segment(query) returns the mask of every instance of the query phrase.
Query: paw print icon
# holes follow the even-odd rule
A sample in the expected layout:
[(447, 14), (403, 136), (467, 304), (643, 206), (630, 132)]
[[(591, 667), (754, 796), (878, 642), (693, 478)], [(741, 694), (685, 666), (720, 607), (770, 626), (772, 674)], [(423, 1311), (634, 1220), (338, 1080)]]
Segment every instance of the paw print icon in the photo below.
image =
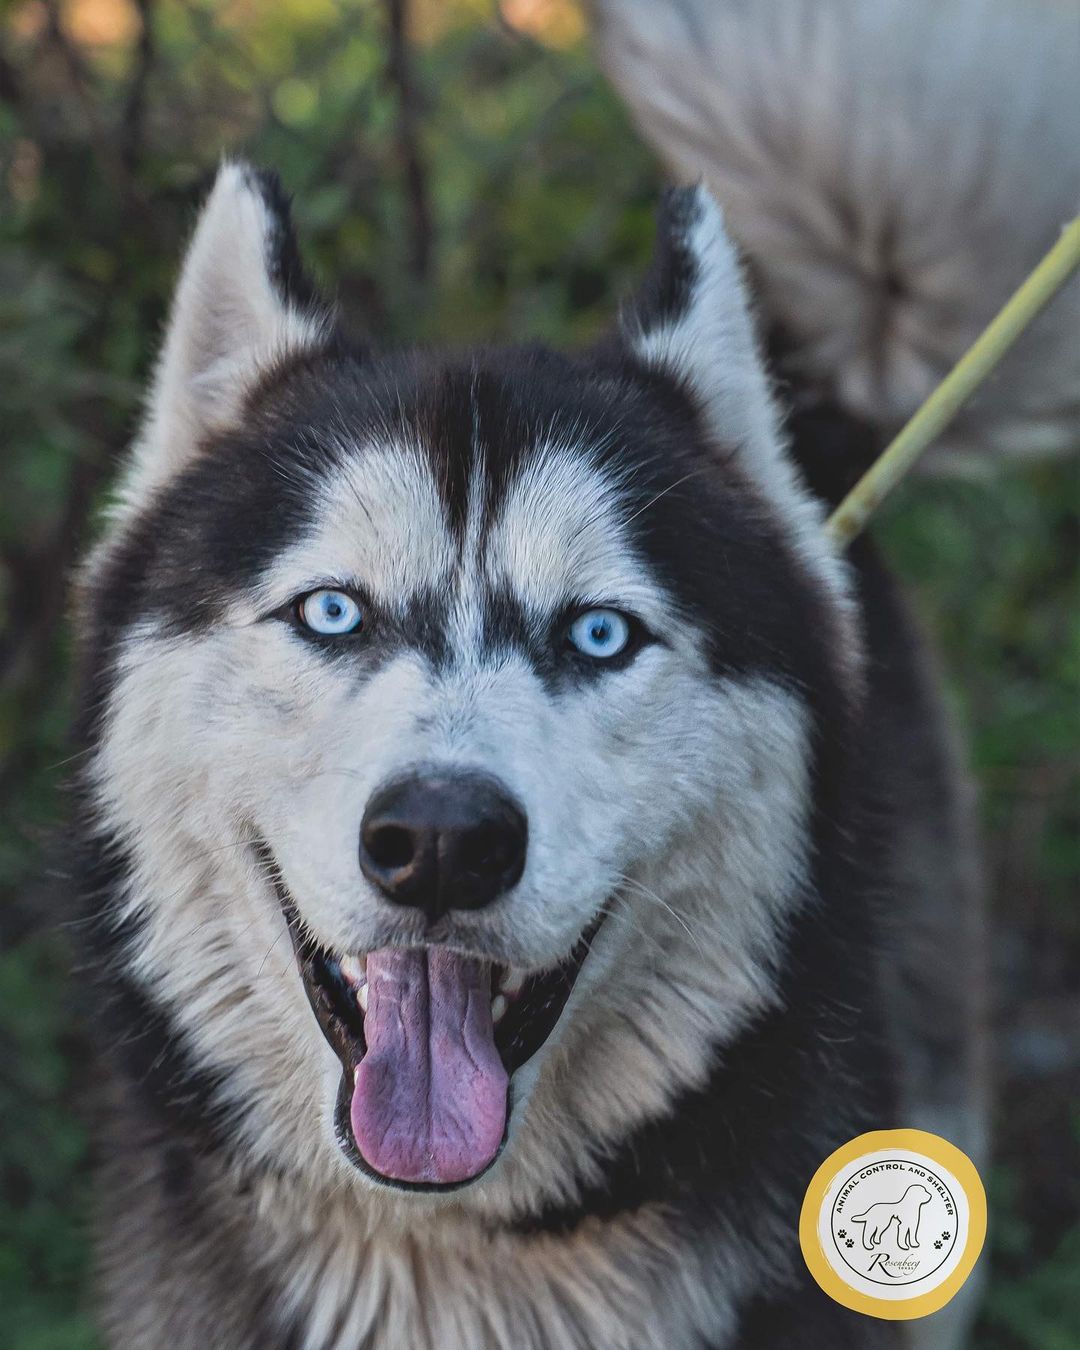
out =
[(950, 1239), (951, 1235), (950, 1231), (944, 1231), (941, 1236), (943, 1241), (947, 1241)]
[(837, 1231), (837, 1236), (841, 1239), (845, 1239), (847, 1236), (847, 1229), (842, 1228)]
[(940, 1249), (943, 1245), (941, 1240), (935, 1240), (933, 1244), (936, 1249)]
[(845, 1240), (845, 1246), (848, 1248), (852, 1248), (854, 1245), (854, 1240), (850, 1238)]

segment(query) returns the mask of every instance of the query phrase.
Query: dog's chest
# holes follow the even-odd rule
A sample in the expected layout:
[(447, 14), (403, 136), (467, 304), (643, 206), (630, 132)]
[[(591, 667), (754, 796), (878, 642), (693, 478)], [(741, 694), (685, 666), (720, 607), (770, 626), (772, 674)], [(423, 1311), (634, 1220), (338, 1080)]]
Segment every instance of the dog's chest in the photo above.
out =
[(733, 1308), (742, 1280), (719, 1278), (714, 1252), (682, 1245), (655, 1214), (640, 1214), (610, 1223), (587, 1221), (575, 1234), (524, 1236), (456, 1226), (453, 1233), (370, 1240), (340, 1239), (331, 1250), (319, 1240), (295, 1252), (286, 1287), (286, 1317), (304, 1350), (405, 1350), (580, 1350), (601, 1345), (607, 1350), (631, 1350), (699, 1344), (726, 1345), (734, 1323)]

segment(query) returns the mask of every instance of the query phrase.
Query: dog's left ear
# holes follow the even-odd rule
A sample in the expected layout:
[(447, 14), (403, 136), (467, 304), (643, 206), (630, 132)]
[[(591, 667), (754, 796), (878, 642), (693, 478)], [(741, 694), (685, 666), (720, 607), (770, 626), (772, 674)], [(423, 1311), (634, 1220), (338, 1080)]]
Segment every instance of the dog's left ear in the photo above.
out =
[(668, 373), (685, 387), (703, 414), (707, 428), (725, 453), (735, 454), (745, 470), (770, 490), (791, 493), (795, 475), (786, 455), (764, 363), (759, 352), (737, 254), (725, 230), (720, 210), (708, 190), (702, 185), (669, 190), (660, 209), (653, 263), (636, 301), (620, 316), (621, 341), (647, 366)]
[(162, 350), (151, 387), (144, 423), (121, 492), (122, 502), (137, 506), (195, 457), (209, 433), (232, 426), (241, 413), (247, 393), (260, 374), (276, 362), (320, 343), (332, 326), (327, 310), (319, 304), (303, 271), (291, 225), (287, 199), (276, 176), (237, 162), (224, 162), (199, 217), (177, 285)]

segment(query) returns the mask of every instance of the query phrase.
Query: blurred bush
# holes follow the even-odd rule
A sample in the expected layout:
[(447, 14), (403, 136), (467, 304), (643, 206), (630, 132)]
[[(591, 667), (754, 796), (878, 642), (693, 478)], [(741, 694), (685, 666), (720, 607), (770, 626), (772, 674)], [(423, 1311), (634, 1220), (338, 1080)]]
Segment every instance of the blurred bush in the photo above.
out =
[[(88, 1142), (76, 1108), (85, 1088), (77, 999), (65, 973), (79, 942), (54, 865), (50, 832), (62, 825), (68, 708), (68, 578), (134, 420), (193, 208), (223, 151), (278, 168), (290, 192), (308, 260), (360, 329), (379, 341), (537, 338), (570, 343), (597, 333), (648, 257), (659, 174), (590, 60), (574, 0), (426, 0), (405, 14), (403, 0), (69, 0), (0, 2), (0, 733), (0, 1037), (0, 1339), (26, 1350), (74, 1350), (94, 1343), (85, 1309)], [(996, 903), (1001, 1108), (995, 1275), (979, 1346), (1051, 1350), (1080, 1347), (1080, 1305), (1074, 1280), (1080, 1206), (1080, 1134), (1069, 1110), (1080, 1073), (1080, 910), (1075, 903), (1080, 867), (1080, 611), (1076, 468), (1056, 465), (999, 481), (910, 485), (880, 531), (943, 649), (983, 789)]]

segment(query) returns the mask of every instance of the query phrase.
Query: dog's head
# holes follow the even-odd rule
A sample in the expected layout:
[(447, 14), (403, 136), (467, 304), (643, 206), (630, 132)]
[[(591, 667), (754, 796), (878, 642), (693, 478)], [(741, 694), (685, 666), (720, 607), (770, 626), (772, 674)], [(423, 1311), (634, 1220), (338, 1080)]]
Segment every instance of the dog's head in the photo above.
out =
[(155, 1063), (176, 1059), (161, 1091), (190, 1099), (196, 1074), (239, 1149), (273, 1168), (374, 1189), (462, 1189), (457, 1201), (505, 1212), (570, 1194), (604, 1152), (706, 1075), (719, 1046), (770, 1003), (784, 923), (808, 890), (816, 780), (851, 687), (854, 649), (841, 569), (783, 451), (733, 254), (714, 203), (699, 189), (667, 198), (652, 275), (607, 342), (576, 357), (533, 348), (456, 356), (370, 354), (348, 345), (303, 278), (281, 192), (247, 167), (226, 165), (204, 210), (181, 277), (146, 416), (105, 542), (87, 568), (85, 588), (89, 833), (113, 861), (103, 916), (123, 979), (152, 1014)]

